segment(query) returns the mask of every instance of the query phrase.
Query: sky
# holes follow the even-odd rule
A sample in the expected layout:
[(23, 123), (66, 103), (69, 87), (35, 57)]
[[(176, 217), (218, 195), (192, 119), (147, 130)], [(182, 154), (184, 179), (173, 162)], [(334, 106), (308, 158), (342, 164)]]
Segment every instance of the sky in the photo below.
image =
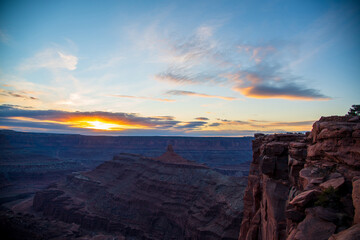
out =
[(189, 1), (97, 1), (93, 0), (61, 1), (2, 1), (0, 1), (0, 128), (20, 131), (87, 134), (91, 135), (184, 136), (248, 136), (258, 132), (264, 133), (310, 131), (313, 123), (322, 116), (345, 115), (352, 104), (360, 104), (360, 9), (358, 1), (290, 1), (286, 0), (260, 1), (223, 0)]

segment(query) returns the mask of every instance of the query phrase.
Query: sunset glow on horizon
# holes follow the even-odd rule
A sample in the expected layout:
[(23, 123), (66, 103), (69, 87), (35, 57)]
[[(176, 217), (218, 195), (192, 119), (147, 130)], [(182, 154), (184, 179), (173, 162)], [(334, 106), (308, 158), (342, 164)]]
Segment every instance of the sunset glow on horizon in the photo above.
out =
[(3, 128), (23, 131), (116, 135), (237, 136), (248, 136), (258, 132), (272, 133), (277, 132), (309, 131), (313, 122), (322, 116), (344, 115), (353, 104), (359, 104), (360, 74), (360, 10), (356, 1), (202, 1), (83, 1), (42, 1), (5, 0), (0, 3), (0, 123)]

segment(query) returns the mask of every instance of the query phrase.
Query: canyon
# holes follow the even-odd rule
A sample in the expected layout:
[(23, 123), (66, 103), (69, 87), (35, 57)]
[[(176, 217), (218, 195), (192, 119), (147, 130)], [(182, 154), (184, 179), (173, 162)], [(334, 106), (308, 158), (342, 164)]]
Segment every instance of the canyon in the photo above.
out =
[(251, 159), (251, 143), (252, 137), (231, 138), (211, 137), (207, 138), (195, 137), (162, 137), (94, 136), (62, 134), (17, 132), (9, 130), (0, 130), (0, 204), (31, 196), (48, 185), (61, 180), (73, 172), (91, 170), (120, 153), (129, 153), (138, 154), (148, 157), (157, 157), (163, 153), (167, 145), (171, 144), (178, 154), (187, 159), (206, 165), (223, 174), (242, 177), (247, 175)]
[[(5, 203), (0, 212), (0, 231), (6, 229), (18, 233), (19, 239), (165, 239), (227, 239), (250, 240), (337, 240), (360, 239), (360, 116), (332, 116), (322, 118), (314, 123), (311, 132), (303, 133), (255, 134), (254, 138), (238, 139), (226, 138), (200, 140), (195, 138), (148, 138), (134, 137), (143, 145), (140, 150), (128, 144), (124, 151), (109, 147), (112, 157), (95, 148), (105, 140), (82, 142), (88, 137), (72, 136), (72, 145), (67, 149), (64, 142), (57, 158), (65, 162), (70, 160), (64, 157), (69, 152), (89, 152), (89, 157), (78, 171), (64, 171), (66, 178), (57, 178), (38, 189), (33, 197)], [(26, 151), (41, 153), (46, 141), (36, 144), (22, 140), (15, 144), (6, 141), (7, 157), (16, 152), (8, 149), (15, 146), (30, 146)], [(234, 160), (237, 147), (244, 154), (252, 139), (252, 161), (249, 168), (248, 161)], [(3, 185), (13, 184), (9, 173), (3, 170)], [(77, 140), (79, 145), (71, 151)]]

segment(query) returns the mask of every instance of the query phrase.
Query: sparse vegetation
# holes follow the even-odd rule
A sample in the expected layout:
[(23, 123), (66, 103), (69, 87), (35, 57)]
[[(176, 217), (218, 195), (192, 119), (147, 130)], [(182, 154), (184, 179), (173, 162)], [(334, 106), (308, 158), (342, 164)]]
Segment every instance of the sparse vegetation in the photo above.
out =
[(352, 105), (352, 106), (349, 110), (347, 114), (349, 116), (360, 116), (360, 105)]
[(318, 199), (315, 203), (315, 206), (329, 207), (335, 209), (339, 209), (341, 206), (340, 198), (341, 198), (339, 191), (335, 189), (332, 186), (328, 188), (323, 190), (321, 194), (319, 195)]

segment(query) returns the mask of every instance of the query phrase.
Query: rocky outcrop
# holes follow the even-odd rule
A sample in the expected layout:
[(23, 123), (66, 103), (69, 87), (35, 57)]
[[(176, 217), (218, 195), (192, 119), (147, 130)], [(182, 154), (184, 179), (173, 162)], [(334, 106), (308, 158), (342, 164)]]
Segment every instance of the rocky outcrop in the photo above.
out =
[(253, 144), (253, 160), (251, 164), (247, 187), (245, 191), (243, 219), (238, 240), (273, 239), (303, 240), (312, 239), (316, 240), (339, 239), (357, 239), (349, 236), (359, 236), (360, 208), (360, 117), (335, 117), (322, 117), (319, 121), (314, 123), (312, 131), (306, 135), (296, 134), (281, 134), (269, 135), (257, 134)]
[(175, 153), (170, 145), (166, 154), (154, 159), (132, 154), (121, 154), (114, 156), (113, 160), (105, 162), (92, 171), (76, 173), (68, 176), (66, 182), (54, 185), (43, 191), (36, 193), (33, 203), (33, 208), (52, 218), (68, 223), (78, 224), (81, 228), (121, 234), (132, 239), (237, 239), (241, 220), (242, 204), (243, 191), (246, 184), (242, 178), (229, 177), (216, 172), (205, 166), (185, 159)]

